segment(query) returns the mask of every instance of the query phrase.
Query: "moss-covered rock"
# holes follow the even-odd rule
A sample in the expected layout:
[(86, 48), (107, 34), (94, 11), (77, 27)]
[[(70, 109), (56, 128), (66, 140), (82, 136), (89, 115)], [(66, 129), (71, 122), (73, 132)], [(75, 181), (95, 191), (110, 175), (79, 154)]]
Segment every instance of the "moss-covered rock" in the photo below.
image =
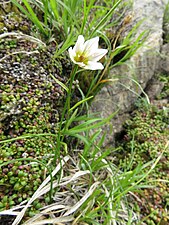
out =
[(1, 30), (0, 28), (0, 33), (6, 32), (17, 31), (21, 31), (25, 33), (29, 33), (31, 28), (31, 23), (25, 18), (24, 17), (21, 13), (17, 8), (17, 7), (13, 5), (13, 4), (8, 1), (8, 2), (4, 4), (0, 4), (0, 24)]
[[(45, 50), (40, 50), (39, 54), (29, 55), (29, 56), (21, 54), (9, 56), (1, 62), (0, 69), (0, 78), (1, 82), (0, 93), (0, 141), (13, 138), (27, 134), (31, 135), (41, 133), (51, 133), (56, 134), (57, 130), (57, 123), (59, 120), (59, 115), (58, 111), (61, 100), (64, 96), (64, 93), (59, 85), (54, 82), (50, 76), (49, 69), (58, 73), (62, 71), (50, 66), (49, 68), (50, 59)], [(49, 159), (54, 153), (54, 148), (52, 145), (53, 138), (49, 136), (48, 137), (23, 139), (18, 140), (1, 144), (0, 163), (7, 163), (1, 167), (0, 178), (0, 210), (9, 208), (32, 196), (33, 193), (38, 187), (49, 172), (42, 164), (35, 163), (34, 159), (38, 160), (42, 163), (47, 164)], [(12, 49), (18, 50), (18, 43), (13, 40), (9, 40), (4, 43), (1, 43), (1, 55), (4, 49), (12, 53)], [(48, 61), (44, 64), (42, 64), (42, 59)], [(32, 161), (26, 161), (27, 158), (32, 158)]]
[[(35, 42), (30, 36), (19, 35), (15, 37), (10, 34), (0, 40), (0, 132), (0, 141), (5, 141), (0, 143), (0, 211), (10, 208), (31, 197), (49, 173), (49, 167), (51, 171), (55, 166), (52, 161), (54, 153), (56, 152), (56, 138), (58, 126), (65, 101), (66, 93), (62, 88), (53, 78), (53, 76), (66, 85), (71, 68), (71, 64), (66, 55), (66, 54), (58, 59), (53, 58), (56, 47), (56, 43), (52, 42), (47, 46), (41, 44), (40, 40)], [(0, 8), (3, 12), (0, 17), (0, 26), (2, 26), (1, 32), (21, 31), (25, 34), (30, 33), (30, 23), (25, 20), (15, 8), (10, 5), (5, 9)], [(46, 202), (48, 203), (49, 199), (47, 195), (43, 201), (39, 200), (35, 202), (30, 210), (28, 210), (28, 214), (32, 215)], [(29, 138), (19, 138), (17, 137), (29, 135)], [(40, 136), (36, 134), (49, 134)]]

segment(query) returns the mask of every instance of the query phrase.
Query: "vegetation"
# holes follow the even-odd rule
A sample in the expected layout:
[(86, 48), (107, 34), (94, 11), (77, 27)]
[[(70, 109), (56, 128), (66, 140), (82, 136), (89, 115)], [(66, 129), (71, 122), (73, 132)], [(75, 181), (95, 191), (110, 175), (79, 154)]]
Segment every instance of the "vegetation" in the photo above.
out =
[[(88, 111), (89, 104), (103, 84), (113, 81), (108, 76), (109, 69), (123, 63), (135, 53), (145, 40), (147, 33), (143, 32), (136, 39), (135, 35), (139, 24), (133, 27), (127, 36), (121, 39), (121, 34), (130, 20), (126, 12), (127, 5), (120, 0), (108, 1), (67, 0), (61, 1), (49, 0), (12, 0), (1, 6), (0, 25), (1, 29), (0, 40), (0, 66), (1, 78), (0, 97), (1, 101), (0, 110), (0, 213), (2, 224), (7, 216), (11, 214), (10, 223), (14, 220), (13, 225), (20, 224), (106, 224), (129, 224), (138, 224), (150, 217), (148, 224), (159, 223), (160, 213), (164, 214), (162, 222), (168, 220), (165, 209), (168, 205), (168, 184), (164, 175), (164, 170), (168, 170), (168, 142), (167, 117), (168, 113), (166, 109), (145, 108), (143, 112), (138, 112), (132, 120), (126, 122), (126, 134), (123, 146), (102, 148), (106, 134), (102, 134), (101, 127), (110, 121), (119, 112), (114, 112), (107, 118), (101, 118), (96, 114), (90, 115)], [(87, 41), (96, 36), (100, 38), (100, 48), (108, 49), (108, 53), (102, 60), (103, 70), (92, 71), (81, 69), (70, 61), (68, 51), (69, 47), (75, 44), (80, 33)], [(141, 205), (133, 203), (132, 198), (141, 199), (150, 191), (156, 190), (161, 199), (162, 212), (152, 210), (153, 205), (149, 205), (148, 209), (141, 213)], [(161, 193), (165, 193), (164, 199)]]
[[(143, 214), (141, 215), (145, 217), (146, 224), (163, 224), (167, 223), (168, 219), (167, 209), (168, 205), (168, 196), (169, 186), (168, 179), (169, 181), (168, 172), (169, 166), (168, 161), (169, 155), (168, 140), (169, 136), (168, 123), (168, 110), (165, 106), (159, 105), (158, 107), (153, 105), (147, 108), (145, 107), (143, 103), (139, 104), (139, 110), (137, 110), (131, 119), (126, 121), (125, 126), (123, 140), (123, 145), (120, 145), (120, 150), (118, 150), (116, 154), (119, 154), (117, 163), (121, 169), (132, 169), (136, 167), (140, 162), (145, 164), (157, 158), (161, 155), (161, 157), (157, 165), (154, 169), (153, 172), (146, 177), (147, 183), (152, 184), (152, 187), (143, 189), (138, 191), (138, 193), (135, 193), (139, 200), (136, 205), (140, 206), (136, 208)], [(145, 171), (148, 169), (146, 167)]]
[(169, 3), (167, 3), (165, 10), (164, 17), (163, 22), (164, 20), (163, 25), (164, 33), (164, 37), (163, 38), (165, 43), (168, 43), (169, 41), (169, 33), (168, 35), (169, 27), (169, 15), (168, 17), (169, 13)]

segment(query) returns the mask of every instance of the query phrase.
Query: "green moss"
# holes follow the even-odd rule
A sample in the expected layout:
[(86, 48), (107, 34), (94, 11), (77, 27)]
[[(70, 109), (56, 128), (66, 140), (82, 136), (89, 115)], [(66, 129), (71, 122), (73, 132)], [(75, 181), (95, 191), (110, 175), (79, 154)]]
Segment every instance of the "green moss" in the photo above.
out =
[[(169, 185), (167, 182), (161, 182), (161, 180), (169, 181), (169, 165), (168, 161), (169, 157), (169, 147), (166, 147), (169, 139), (169, 134), (168, 123), (169, 125), (168, 105), (158, 107), (152, 106), (148, 108), (143, 106), (140, 110), (136, 111), (132, 118), (126, 121), (124, 128), (125, 135), (123, 137), (123, 144), (121, 145), (120, 156), (116, 155), (117, 159), (117, 162), (121, 169), (125, 168), (130, 166), (131, 169), (135, 168), (139, 163), (142, 164), (149, 162), (158, 158), (163, 151), (163, 155), (151, 174), (146, 178), (148, 183), (154, 180), (157, 180), (154, 184), (154, 188), (144, 189), (139, 193), (134, 193), (142, 200), (137, 203), (141, 209), (141, 215), (149, 217), (147, 224), (163, 224), (162, 220), (163, 221), (169, 221), (166, 211), (168, 203), (168, 199)], [(145, 172), (148, 172), (146, 167)]]
[(162, 91), (157, 97), (157, 99), (161, 99), (168, 98), (169, 94), (169, 78), (168, 74), (162, 74), (159, 76), (159, 80), (164, 83), (164, 86)]
[[(64, 92), (60, 86), (51, 78), (50, 73), (51, 73), (63, 82), (67, 80), (61, 72), (66, 70), (66, 66), (62, 65), (61, 61), (53, 59), (52, 54), (48, 49), (40, 49), (36, 46), (41, 54), (33, 55), (11, 55), (8, 59), (3, 61), (0, 68), (0, 79), (3, 83), (0, 87), (0, 140), (9, 140), (7, 143), (0, 143), (0, 164), (6, 163), (4, 166), (0, 167), (0, 210), (8, 209), (30, 198), (44, 180), (49, 175), (49, 171), (44, 165), (44, 164), (49, 166), (51, 171), (55, 166), (52, 161), (55, 152), (56, 140), (53, 136), (35, 137), (31, 137), (32, 134), (47, 133), (57, 134), (57, 127), (60, 117), (60, 111), (62, 111), (64, 99)], [(23, 41), (10, 39), (5, 41), (1, 40), (0, 47), (3, 51), (8, 48), (9, 52), (22, 50)], [(47, 203), (48, 195), (46, 195), (44, 200), (38, 200), (28, 211), (31, 215), (35, 214), (40, 207)], [(10, 141), (13, 138), (30, 134), (30, 138)], [(32, 43), (25, 41), (23, 45), (29, 48), (32, 48)], [(33, 160), (39, 160), (42, 163), (38, 163)], [(32, 160), (27, 161), (27, 157)]]
[(28, 33), (30, 29), (30, 25), (31, 23), (26, 20), (21, 13), (17, 8), (18, 7), (14, 6), (10, 1), (8, 3), (2, 4), (1, 3), (0, 14), (0, 24), (1, 30), (0, 28), (0, 33), (3, 33), (5, 28), (6, 31), (13, 31), (17, 30), (22, 31), (26, 33)]
[(3, 29), (5, 26), (3, 22), (0, 22), (0, 30), (4, 30)]
[[(49, 174), (42, 165), (34, 162), (22, 161), (18, 161), (18, 159), (30, 158), (39, 160), (43, 163), (47, 164), (49, 156), (54, 155), (54, 149), (52, 145), (53, 139), (52, 137), (46, 137), (44, 138), (35, 138), (23, 139), (13, 142), (9, 142), (5, 144), (1, 144), (0, 161), (4, 163), (5, 162), (9, 163), (5, 166), (1, 167), (0, 180), (0, 186), (2, 187), (0, 190), (0, 202), (1, 210), (10, 208), (11, 205), (17, 205), (20, 201), (31, 197), (32, 191), (36, 191), (39, 186), (42, 182), (45, 177)], [(11, 115), (13, 118), (10, 123), (10, 128), (9, 126), (7, 131), (5, 126), (6, 120), (4, 120), (1, 129), (0, 139), (3, 140), (9, 138), (13, 138), (21, 135), (28, 134), (40, 133), (49, 132), (56, 132), (55, 127), (54, 129), (50, 122), (52, 113), (52, 110), (47, 103), (45, 106), (40, 106), (40, 102), (38, 98), (34, 98), (30, 97), (28, 103), (23, 107), (22, 111), (17, 120), (15, 116)], [(6, 106), (6, 111), (11, 101), (17, 102), (16, 96), (14, 94), (10, 95), (6, 95), (3, 91), (2, 104), (1, 109)], [(10, 163), (10, 161), (15, 159), (15, 162)], [(17, 196), (16, 198), (12, 198), (12, 196)], [(3, 187), (5, 188), (5, 193), (3, 188)]]

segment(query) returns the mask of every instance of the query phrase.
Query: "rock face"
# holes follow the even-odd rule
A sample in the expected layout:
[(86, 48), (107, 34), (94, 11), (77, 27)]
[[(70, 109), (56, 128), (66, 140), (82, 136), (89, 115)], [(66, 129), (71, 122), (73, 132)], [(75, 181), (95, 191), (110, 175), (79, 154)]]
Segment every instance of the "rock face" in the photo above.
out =
[[(134, 0), (133, 5), (132, 12), (133, 16), (132, 23), (135, 24), (139, 21), (144, 20), (138, 30), (138, 34), (145, 30), (149, 30), (149, 34), (143, 46), (137, 51), (133, 57), (124, 64), (112, 69), (109, 76), (112, 78), (115, 76), (119, 78), (118, 82), (113, 83), (106, 86), (98, 93), (93, 102), (91, 108), (91, 112), (100, 112), (102, 117), (106, 117), (113, 112), (119, 108), (118, 117), (112, 120), (112, 127), (107, 126), (103, 127), (103, 131), (106, 131), (107, 135), (106, 137), (105, 145), (110, 144), (114, 142), (114, 135), (120, 131), (123, 123), (126, 119), (133, 105), (137, 99), (141, 94), (145, 95), (144, 90), (149, 82), (162, 67), (165, 71), (169, 71), (168, 64), (169, 56), (166, 57), (167, 53), (169, 55), (169, 45), (163, 46), (163, 17), (166, 5), (168, 2), (168, 0)], [(163, 60), (160, 59), (161, 49), (162, 49)]]
[(161, 54), (160, 67), (161, 71), (163, 71), (165, 73), (169, 74), (169, 43), (165, 44), (164, 44), (161, 49)]

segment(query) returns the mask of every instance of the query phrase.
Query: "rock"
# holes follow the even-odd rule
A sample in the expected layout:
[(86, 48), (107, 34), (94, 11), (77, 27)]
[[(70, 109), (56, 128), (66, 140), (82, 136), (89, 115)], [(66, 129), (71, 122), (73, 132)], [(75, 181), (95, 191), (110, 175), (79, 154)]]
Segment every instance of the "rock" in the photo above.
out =
[(164, 44), (161, 49), (161, 54), (160, 67), (161, 71), (165, 73), (169, 74), (169, 43), (165, 44)]
[(160, 94), (164, 87), (164, 82), (161, 82), (158, 78), (153, 76), (153, 78), (148, 82), (146, 87), (145, 90), (145, 91), (149, 97), (149, 98), (152, 103), (152, 100), (156, 98), (156, 96), (160, 95)]
[[(106, 86), (98, 93), (92, 103), (91, 110), (93, 112), (100, 112), (101, 117), (106, 117), (112, 113), (119, 108), (119, 115), (121, 118), (126, 117), (125, 115), (129, 113), (134, 103), (141, 94), (145, 95), (144, 90), (148, 83), (155, 75), (157, 70), (159, 70), (160, 58), (160, 52), (163, 42), (163, 16), (165, 9), (168, 0), (163, 1), (157, 0), (134, 0), (133, 5), (132, 11), (133, 17), (132, 26), (139, 21), (143, 20), (142, 24), (139, 26), (138, 30), (137, 35), (146, 30), (148, 30), (149, 34), (145, 42), (141, 48), (135, 53), (133, 57), (124, 64), (114, 68), (110, 72), (109, 77), (112, 78), (117, 77), (119, 78), (118, 82), (113, 83)], [(106, 131), (107, 135), (106, 137), (105, 144), (106, 145), (113, 142), (114, 135), (118, 132), (122, 126), (123, 120), (119, 120), (115, 119), (112, 121), (113, 127), (112, 132), (108, 125), (103, 126), (103, 131)], [(127, 32), (125, 30), (125, 35)]]

